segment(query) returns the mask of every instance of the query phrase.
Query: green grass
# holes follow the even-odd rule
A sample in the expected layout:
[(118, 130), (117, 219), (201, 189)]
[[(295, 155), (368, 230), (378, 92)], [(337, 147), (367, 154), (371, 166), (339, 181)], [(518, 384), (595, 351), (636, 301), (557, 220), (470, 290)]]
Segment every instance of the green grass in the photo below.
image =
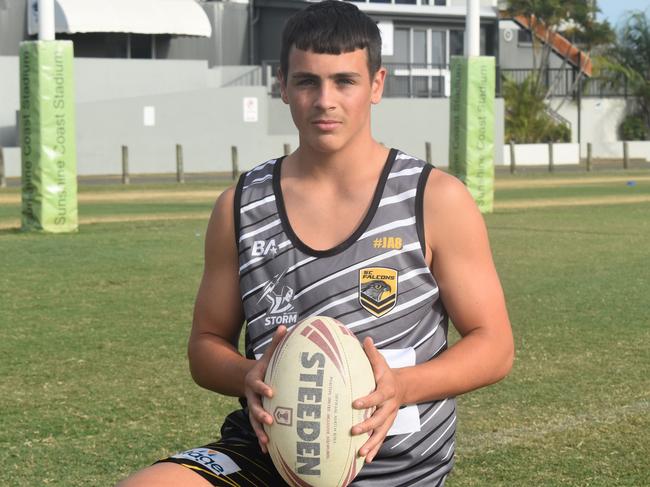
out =
[[(47, 485), (67, 486), (110, 485), (130, 472), (181, 448), (195, 446), (216, 438), (222, 417), (235, 406), (235, 401), (200, 389), (192, 381), (187, 370), (186, 345), (194, 297), (201, 272), (205, 220), (170, 220), (166, 221), (87, 224), (75, 235), (24, 234), (13, 230), (0, 230), (0, 463), (0, 485), (22, 486)], [(460, 397), (456, 469), (447, 484), (451, 486), (581, 486), (646, 485), (650, 474), (650, 311), (650, 275), (647, 262), (650, 224), (648, 203), (499, 211), (486, 217), (497, 266), (505, 289), (517, 347), (516, 363), (509, 377), (497, 385)], [(630, 189), (619, 183), (587, 186), (576, 179), (575, 187), (498, 191), (497, 200), (604, 196), (632, 189), (648, 193), (648, 181)], [(85, 204), (80, 207), (81, 215), (122, 215), (209, 211), (211, 202)], [(0, 219), (17, 217), (10, 205), (0, 205)], [(518, 175), (502, 177), (514, 181), (527, 179)], [(147, 189), (176, 188), (171, 184)]]
[(625, 182), (616, 182), (618, 183), (594, 184), (579, 186), (565, 186), (555, 187), (499, 189), (499, 198), (502, 200), (516, 200), (536, 198), (542, 199), (551, 198), (592, 198), (616, 196), (628, 197), (626, 196), (650, 195), (650, 184), (647, 182), (639, 182), (634, 186), (627, 186)]

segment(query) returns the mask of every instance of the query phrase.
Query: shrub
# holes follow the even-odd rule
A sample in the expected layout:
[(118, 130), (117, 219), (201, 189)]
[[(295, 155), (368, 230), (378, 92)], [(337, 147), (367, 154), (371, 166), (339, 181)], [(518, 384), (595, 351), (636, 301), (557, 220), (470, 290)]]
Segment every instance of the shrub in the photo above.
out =
[(642, 115), (638, 114), (629, 115), (624, 119), (619, 128), (619, 134), (622, 140), (634, 141), (635, 140), (650, 140), (650, 130)]
[(567, 142), (571, 141), (571, 131), (569, 127), (553, 120), (546, 112), (547, 108), (543, 93), (537, 89), (531, 77), (526, 78), (523, 82), (519, 83), (504, 76), (502, 85), (505, 104), (505, 142), (524, 143)]

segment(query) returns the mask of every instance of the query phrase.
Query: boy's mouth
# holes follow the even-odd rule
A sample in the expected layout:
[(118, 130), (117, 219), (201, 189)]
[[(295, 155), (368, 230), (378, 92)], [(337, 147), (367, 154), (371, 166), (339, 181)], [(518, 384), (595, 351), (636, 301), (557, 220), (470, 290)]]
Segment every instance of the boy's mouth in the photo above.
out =
[(319, 119), (313, 121), (312, 124), (316, 126), (322, 130), (332, 130), (338, 127), (341, 123), (340, 121), (331, 119)]

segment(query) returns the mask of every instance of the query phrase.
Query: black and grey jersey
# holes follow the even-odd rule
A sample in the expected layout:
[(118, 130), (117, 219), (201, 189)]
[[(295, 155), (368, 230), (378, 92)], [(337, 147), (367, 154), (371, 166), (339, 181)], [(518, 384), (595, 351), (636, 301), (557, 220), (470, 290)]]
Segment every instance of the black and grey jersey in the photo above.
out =
[[(392, 368), (413, 365), (432, 360), (446, 349), (448, 320), (436, 282), (424, 259), (423, 198), (424, 188), (431, 165), (392, 148), (388, 156), (367, 215), (354, 233), (342, 243), (328, 250), (316, 250), (309, 247), (295, 234), (287, 217), (280, 184), (282, 158), (267, 161), (242, 175), (236, 188), (235, 201), (235, 222), (239, 261), (240, 292), (246, 319), (245, 346), (247, 358), (259, 358), (269, 343), (276, 328), (282, 323), (290, 328), (302, 319), (314, 315), (324, 315), (336, 318), (348, 327), (361, 340), (370, 335)], [(402, 407), (379, 453), (371, 464), (364, 466), (352, 485), (360, 487), (434, 486), (443, 484), (453, 464), (455, 425), (455, 398)], [(245, 422), (232, 422), (244, 428)]]

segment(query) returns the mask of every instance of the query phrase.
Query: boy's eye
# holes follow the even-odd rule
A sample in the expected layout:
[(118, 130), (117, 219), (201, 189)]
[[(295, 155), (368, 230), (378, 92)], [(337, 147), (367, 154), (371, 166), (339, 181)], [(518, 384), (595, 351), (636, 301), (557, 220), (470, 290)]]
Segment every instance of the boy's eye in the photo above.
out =
[(298, 81), (297, 84), (299, 86), (311, 86), (315, 84), (315, 81), (312, 79), (305, 78)]
[(336, 81), (340, 84), (353, 84), (356, 82), (350, 78), (340, 78)]

